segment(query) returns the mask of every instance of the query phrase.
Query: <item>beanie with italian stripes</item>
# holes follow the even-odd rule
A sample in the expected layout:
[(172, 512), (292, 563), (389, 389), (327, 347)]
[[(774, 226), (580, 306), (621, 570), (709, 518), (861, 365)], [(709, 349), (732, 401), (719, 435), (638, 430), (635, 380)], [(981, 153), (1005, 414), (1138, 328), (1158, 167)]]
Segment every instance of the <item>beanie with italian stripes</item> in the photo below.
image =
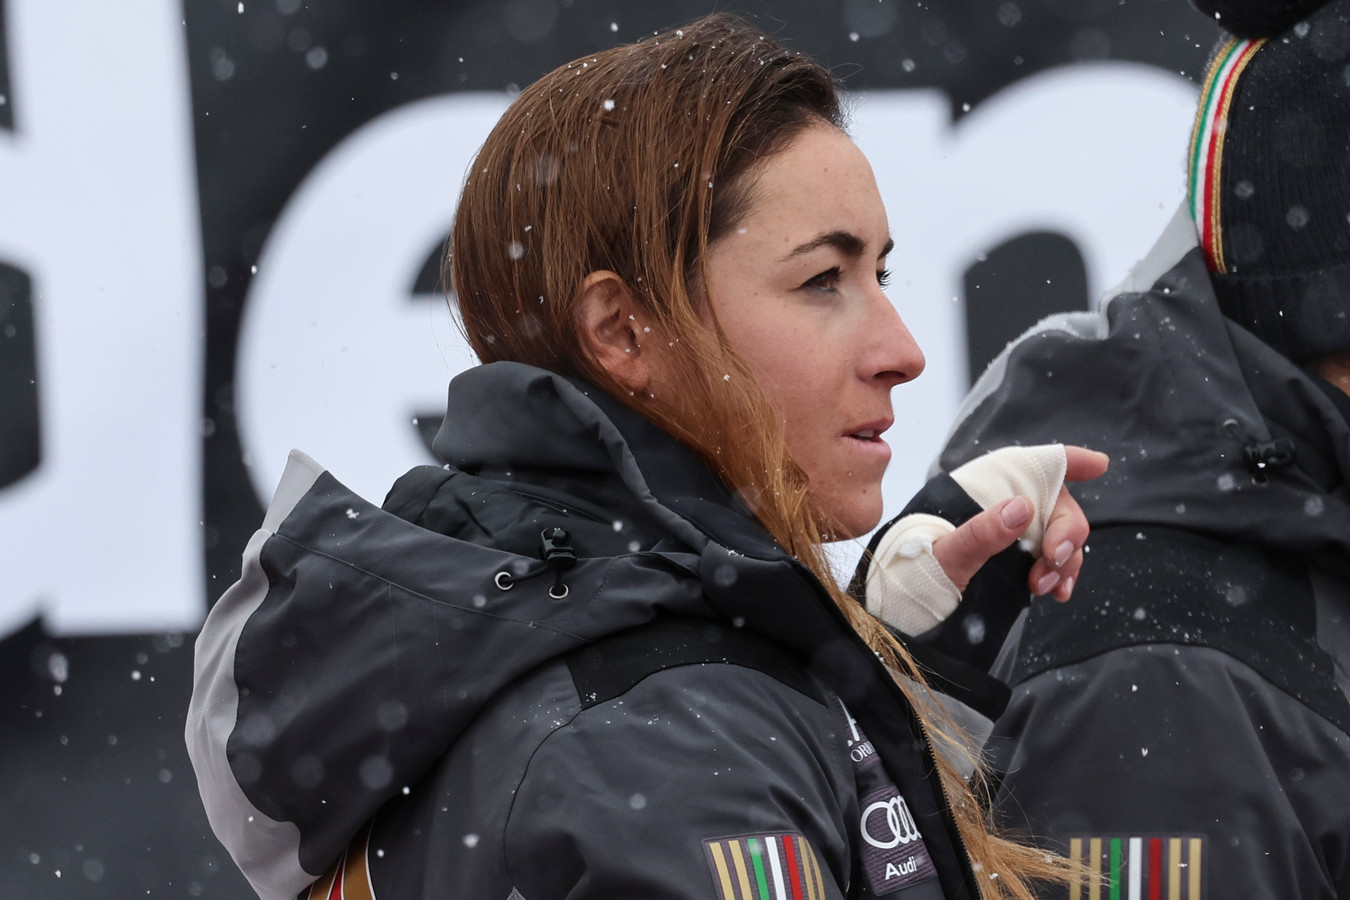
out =
[(1350, 349), (1350, 0), (1327, 3), (1293, 2), (1195, 2), (1210, 13), (1223, 6), (1219, 22), (1235, 33), (1220, 43), (1204, 79), (1191, 146), (1189, 200), (1221, 308), (1231, 318), (1292, 359), (1300, 362)]

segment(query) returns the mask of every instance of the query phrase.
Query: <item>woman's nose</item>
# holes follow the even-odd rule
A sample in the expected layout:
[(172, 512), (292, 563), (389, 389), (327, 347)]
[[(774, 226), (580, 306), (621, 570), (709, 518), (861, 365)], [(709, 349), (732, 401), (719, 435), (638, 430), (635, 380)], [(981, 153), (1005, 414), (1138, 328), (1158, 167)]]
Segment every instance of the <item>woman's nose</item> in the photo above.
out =
[(926, 364), (924, 354), (888, 297), (879, 291), (875, 299), (876, 313), (872, 318), (866, 339), (870, 349), (864, 358), (865, 378), (883, 383), (888, 388), (914, 379), (922, 372)]

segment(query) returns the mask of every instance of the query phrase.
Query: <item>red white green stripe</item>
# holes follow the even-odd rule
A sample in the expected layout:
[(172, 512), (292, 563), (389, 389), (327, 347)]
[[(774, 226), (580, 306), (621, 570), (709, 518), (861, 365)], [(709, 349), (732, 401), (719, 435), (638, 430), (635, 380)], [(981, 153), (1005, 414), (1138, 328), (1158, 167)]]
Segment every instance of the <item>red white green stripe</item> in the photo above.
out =
[(1211, 270), (1222, 273), (1226, 271), (1220, 213), (1223, 140), (1229, 113), (1239, 78), (1255, 54), (1265, 44), (1265, 40), (1232, 40), (1219, 52), (1209, 70), (1202, 89), (1191, 145), (1189, 193), (1191, 213), (1199, 231), (1202, 245)]
[(1104, 835), (1071, 838), (1069, 858), (1085, 870), (1084, 877), (1075, 877), (1070, 886), (1069, 900), (1201, 900), (1204, 896), (1205, 838), (1199, 835)]
[(821, 869), (812, 845), (802, 836), (795, 834), (768, 834), (703, 841), (705, 852), (717, 891), (717, 900), (825, 900), (826, 896)]

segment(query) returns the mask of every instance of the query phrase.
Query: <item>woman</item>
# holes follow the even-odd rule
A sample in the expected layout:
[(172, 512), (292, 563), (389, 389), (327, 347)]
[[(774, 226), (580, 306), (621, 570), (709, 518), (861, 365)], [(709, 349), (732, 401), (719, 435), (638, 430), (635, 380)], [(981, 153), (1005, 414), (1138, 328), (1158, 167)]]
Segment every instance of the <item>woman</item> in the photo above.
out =
[[(917, 674), (894, 637), (831, 581), (820, 543), (863, 534), (879, 521), (891, 388), (918, 375), (924, 358), (881, 290), (891, 240), (870, 168), (843, 132), (835, 87), (822, 68), (735, 21), (719, 17), (573, 62), (525, 90), (493, 131), (468, 175), (447, 262), (467, 337), (485, 364), (455, 379), (435, 449), (450, 464), (409, 472), (377, 510), (297, 453), (245, 558), (242, 579), (215, 607), (201, 636), (188, 740), (213, 826), (261, 896), (492, 897), (1028, 897), (1030, 880), (1058, 875), (1057, 862), (986, 833), (982, 811), (961, 777), (930, 749), (922, 706), (909, 700)], [(997, 504), (933, 545), (933, 556), (958, 585), (1026, 528), (1034, 511), (1018, 498)], [(1087, 529), (1070, 500), (1048, 518), (1046, 545), (1068, 550), (1037, 561), (1031, 577), (1067, 599)], [(1077, 461), (1070, 476), (1099, 466)]]

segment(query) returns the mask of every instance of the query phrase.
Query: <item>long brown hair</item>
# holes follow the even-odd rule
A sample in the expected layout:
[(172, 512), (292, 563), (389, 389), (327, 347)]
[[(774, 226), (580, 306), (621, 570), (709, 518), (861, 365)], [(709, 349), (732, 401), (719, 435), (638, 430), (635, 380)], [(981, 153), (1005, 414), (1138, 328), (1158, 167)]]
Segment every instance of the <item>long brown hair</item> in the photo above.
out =
[[(814, 123), (844, 128), (839, 98), (831, 75), (807, 56), (784, 48), (740, 20), (718, 14), (637, 43), (583, 57), (548, 74), (521, 93), (491, 133), (468, 174), (451, 239), (446, 269), (466, 336), (481, 361), (513, 360), (584, 378), (612, 393), (690, 447), (745, 500), (771, 535), (818, 576), (864, 640), (894, 668), (920, 686), (926, 701), (899, 679), (936, 738), (951, 752), (967, 747), (955, 725), (938, 711), (915, 664), (887, 630), (837, 587), (821, 546), (836, 530), (810, 496), (808, 480), (787, 449), (777, 411), (723, 337), (701, 291), (707, 248), (737, 225), (752, 201), (754, 168)], [(588, 354), (577, 323), (576, 297), (586, 275), (604, 269), (620, 275), (641, 311), (646, 339), (666, 342), (674, 382), (686, 387), (678, 396), (631, 395)], [(1064, 877), (1059, 860), (991, 834), (985, 811), (954, 767), (940, 753), (943, 782), (972, 860), (990, 877), (985, 896), (1031, 898), (1030, 881)]]

